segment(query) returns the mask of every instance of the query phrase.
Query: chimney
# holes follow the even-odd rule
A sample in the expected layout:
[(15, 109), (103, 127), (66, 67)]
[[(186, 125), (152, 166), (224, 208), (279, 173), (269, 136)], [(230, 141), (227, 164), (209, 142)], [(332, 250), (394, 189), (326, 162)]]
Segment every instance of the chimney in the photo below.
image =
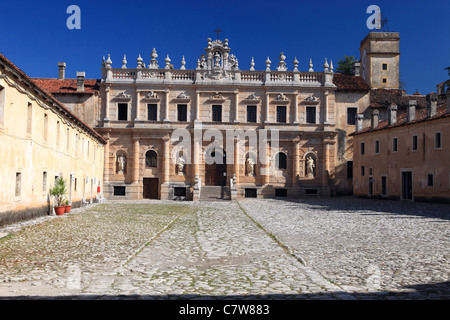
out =
[(447, 106), (446, 111), (447, 114), (450, 114), (450, 89), (447, 89), (446, 96), (446, 102)]
[(397, 121), (397, 105), (395, 104), (391, 104), (388, 108), (388, 124), (391, 125), (395, 124)]
[(59, 73), (58, 78), (59, 80), (63, 80), (65, 79), (65, 75), (66, 63), (64, 62), (58, 62)]
[(364, 115), (362, 114), (357, 114), (356, 117), (356, 132), (360, 132), (363, 128)]
[(372, 116), (372, 129), (376, 129), (378, 127), (379, 121), (379, 111), (380, 110), (376, 109), (374, 111), (373, 109)]
[(416, 112), (417, 101), (415, 100), (409, 100), (409, 105), (407, 109), (407, 122), (409, 122), (415, 120)]
[(77, 91), (80, 92), (84, 92), (85, 90), (84, 88), (85, 72), (77, 72)]
[(353, 72), (355, 76), (359, 76), (361, 75), (360, 72), (360, 62), (358, 61), (354, 61), (353, 66)]
[(432, 117), (436, 115), (437, 111), (437, 94), (433, 92), (433, 93), (428, 94), (426, 97), (428, 102), (428, 106), (427, 115), (428, 117)]

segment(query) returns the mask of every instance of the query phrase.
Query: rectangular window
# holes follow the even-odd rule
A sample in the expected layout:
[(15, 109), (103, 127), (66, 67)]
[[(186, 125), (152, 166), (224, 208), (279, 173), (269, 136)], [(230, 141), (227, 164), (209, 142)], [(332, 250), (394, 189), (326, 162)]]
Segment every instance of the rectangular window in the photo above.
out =
[(47, 189), (47, 172), (44, 171), (43, 173), (43, 177), (42, 190), (45, 192)]
[(381, 141), (377, 140), (375, 142), (375, 154), (379, 154), (380, 152), (380, 142)]
[(15, 196), (18, 197), (21, 195), (21, 180), (22, 174), (20, 172), (16, 172), (16, 177), (15, 192)]
[(147, 112), (148, 110), (147, 116), (147, 120), (152, 121), (156, 121), (157, 119), (157, 104), (148, 104), (147, 107)]
[(280, 123), (286, 123), (286, 106), (277, 106), (277, 122)]
[(351, 108), (347, 108), (347, 124), (350, 125), (354, 125), (356, 124), (356, 120), (357, 108), (353, 108), (353, 107)]
[(29, 137), (32, 133), (32, 104), (30, 103), (28, 103), (27, 112), (27, 130), (26, 132)]
[(124, 186), (114, 186), (114, 196), (126, 196), (126, 187)]
[(365, 167), (363, 166), (361, 166), (361, 176), (365, 176)]
[(388, 69), (388, 65), (385, 63), (382, 64), (382, 69), (383, 71), (387, 71)]
[(222, 105), (213, 105), (212, 108), (212, 121), (215, 122), (221, 122), (222, 120)]
[(44, 114), (44, 131), (43, 133), (44, 137), (44, 141), (47, 142), (48, 134), (48, 115), (46, 114)]
[(185, 104), (178, 104), (177, 107), (178, 117), (178, 121), (187, 121), (187, 105)]
[(387, 78), (382, 78), (382, 82), (383, 84), (387, 84)]
[(440, 132), (436, 132), (435, 135), (435, 148), (437, 149), (441, 149), (442, 147), (441, 134)]
[(363, 155), (365, 154), (365, 143), (363, 142), (361, 142), (360, 147), (360, 154)]
[(306, 123), (313, 124), (317, 123), (316, 122), (316, 107), (306, 107)]
[(398, 139), (399, 138), (395, 137), (392, 142), (393, 143), (392, 148), (393, 152), (398, 152)]
[(418, 149), (418, 136), (416, 135), (415, 134), (412, 138), (412, 149), (413, 151), (417, 151)]
[(257, 122), (257, 118), (256, 114), (257, 110), (257, 106), (247, 106), (247, 122), (255, 123)]
[(118, 120), (121, 121), (127, 121), (128, 119), (127, 114), (128, 116), (128, 104), (126, 103), (119, 103), (118, 106)]

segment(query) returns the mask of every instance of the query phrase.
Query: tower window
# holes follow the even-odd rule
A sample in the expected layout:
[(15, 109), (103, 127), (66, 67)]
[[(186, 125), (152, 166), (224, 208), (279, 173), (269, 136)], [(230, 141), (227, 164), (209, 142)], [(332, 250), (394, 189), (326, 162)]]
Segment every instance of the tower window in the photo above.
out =
[(382, 69), (383, 71), (387, 71), (388, 69), (388, 65), (385, 63), (382, 64)]
[(387, 78), (382, 78), (382, 82), (383, 84), (387, 84)]

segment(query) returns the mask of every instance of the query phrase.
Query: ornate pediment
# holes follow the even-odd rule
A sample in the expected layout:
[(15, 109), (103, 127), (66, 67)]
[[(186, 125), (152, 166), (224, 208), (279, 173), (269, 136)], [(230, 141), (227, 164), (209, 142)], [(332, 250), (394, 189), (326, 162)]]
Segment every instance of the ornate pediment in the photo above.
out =
[(191, 100), (191, 98), (185, 93), (187, 92), (181, 92), (174, 100), (178, 101), (182, 102), (180, 101), (187, 102)]
[(260, 102), (260, 99), (254, 94), (250, 94), (247, 98), (243, 99), (248, 102), (252, 102), (256, 103)]
[(306, 98), (305, 97), (304, 103), (313, 104), (318, 104), (320, 101), (320, 99), (313, 94), (311, 95)]
[(127, 94), (126, 95), (126, 91), (124, 91), (120, 92), (115, 98), (117, 99), (124, 100), (129, 100), (131, 99), (131, 95)]
[(143, 98), (144, 100), (151, 101), (159, 101), (160, 99), (157, 93), (153, 91), (151, 91), (147, 93)]

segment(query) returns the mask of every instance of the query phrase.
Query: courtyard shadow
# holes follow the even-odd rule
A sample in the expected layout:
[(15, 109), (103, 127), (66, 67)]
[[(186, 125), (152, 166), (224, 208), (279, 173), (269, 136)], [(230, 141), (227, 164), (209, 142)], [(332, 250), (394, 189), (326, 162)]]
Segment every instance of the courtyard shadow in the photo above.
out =
[[(297, 208), (299, 203), (308, 205), (308, 209), (315, 210), (313, 209), (322, 210), (347, 212), (358, 211), (365, 215), (375, 214), (378, 215), (382, 214), (389, 215), (393, 215), (393, 218), (398, 218), (414, 216), (418, 218), (433, 218), (446, 220), (450, 220), (450, 204), (440, 203), (433, 203), (415, 202), (395, 200), (379, 199), (372, 199), (349, 197), (344, 196), (340, 197), (331, 197), (327, 198), (315, 197), (287, 198), (279, 198), (271, 199), (271, 201), (277, 201), (284, 202), (286, 207), (293, 208)], [(245, 199), (239, 201), (246, 201)]]
[(379, 291), (360, 293), (337, 292), (309, 294), (277, 294), (255, 295), (208, 295), (186, 294), (152, 295), (140, 295), (136, 294), (126, 295), (115, 295), (88, 294), (55, 296), (0, 296), (0, 300), (139, 300), (162, 301), (189, 301), (194, 303), (198, 301), (276, 301), (327, 300), (339, 301), (348, 300), (446, 300), (450, 300), (450, 282), (442, 282), (440, 283), (411, 285), (403, 288), (408, 290), (401, 292)]

